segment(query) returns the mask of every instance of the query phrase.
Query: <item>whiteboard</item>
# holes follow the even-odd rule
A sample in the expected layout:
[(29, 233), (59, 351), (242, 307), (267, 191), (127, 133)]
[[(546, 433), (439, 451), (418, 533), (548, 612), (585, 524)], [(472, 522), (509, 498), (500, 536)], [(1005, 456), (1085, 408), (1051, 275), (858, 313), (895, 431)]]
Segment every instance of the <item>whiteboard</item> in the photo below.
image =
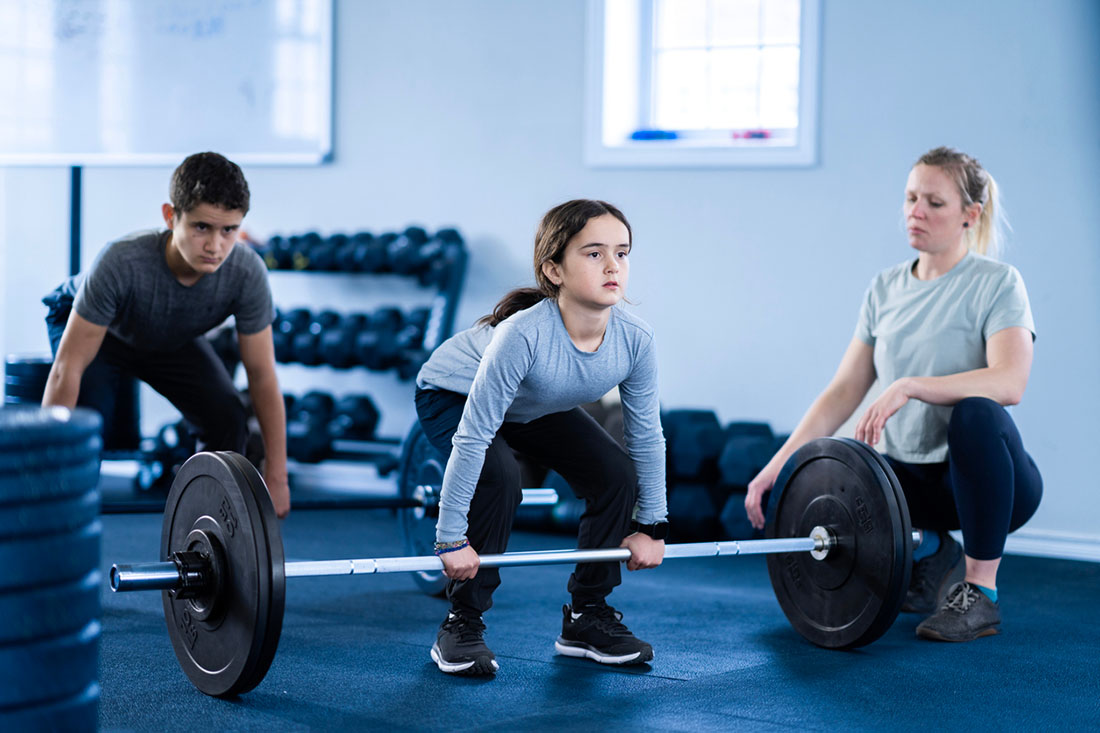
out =
[(241, 164), (316, 164), (329, 160), (332, 150), (332, 0), (0, 0), (0, 165), (176, 165), (189, 154), (212, 149)]

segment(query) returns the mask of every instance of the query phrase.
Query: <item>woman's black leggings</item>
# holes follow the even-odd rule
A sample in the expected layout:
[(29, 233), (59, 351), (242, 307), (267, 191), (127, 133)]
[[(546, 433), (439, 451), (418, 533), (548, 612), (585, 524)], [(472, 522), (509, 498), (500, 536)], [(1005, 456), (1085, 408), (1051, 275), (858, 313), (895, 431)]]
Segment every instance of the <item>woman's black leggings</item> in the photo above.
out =
[(1002, 406), (987, 398), (971, 397), (956, 403), (948, 427), (948, 460), (939, 463), (911, 464), (886, 456), (905, 492), (913, 526), (921, 529), (944, 530), (962, 529), (966, 555), (978, 560), (993, 560), (1001, 557), (1007, 535), (1024, 525), (1036, 511), (1042, 497), (1042, 479), (1032, 458), (1026, 453), (1014, 422)]
[[(505, 421), (487, 450), (484, 464), (468, 514), (467, 540), (479, 554), (498, 554), (506, 550), (514, 517), (522, 496), (520, 472), (513, 448), (558, 472), (586, 504), (578, 529), (578, 549), (618, 547), (628, 532), (637, 491), (637, 478), (632, 459), (606, 431), (580, 407), (522, 423)], [(427, 439), (447, 458), (466, 402), (466, 395), (444, 390), (417, 389), (416, 411)], [(578, 564), (567, 585), (575, 609), (603, 600), (622, 580), (619, 562)], [(492, 593), (500, 584), (499, 569), (482, 567), (472, 580), (448, 582), (447, 595), (454, 609), (480, 615), (492, 606)]]

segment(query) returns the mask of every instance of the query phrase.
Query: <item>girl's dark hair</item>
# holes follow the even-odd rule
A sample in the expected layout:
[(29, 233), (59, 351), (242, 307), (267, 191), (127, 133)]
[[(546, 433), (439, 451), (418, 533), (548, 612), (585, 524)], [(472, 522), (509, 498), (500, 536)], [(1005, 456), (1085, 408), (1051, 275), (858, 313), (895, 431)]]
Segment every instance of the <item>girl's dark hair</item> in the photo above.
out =
[(573, 237), (583, 229), (590, 219), (609, 214), (617, 219), (626, 227), (628, 234), (628, 243), (632, 244), (632, 232), (629, 222), (618, 208), (604, 201), (588, 199), (575, 199), (559, 205), (548, 211), (542, 219), (535, 236), (534, 257), (534, 270), (536, 287), (518, 288), (507, 293), (497, 304), (492, 313), (478, 320), (477, 325), (495, 326), (515, 313), (528, 308), (547, 298), (557, 298), (558, 288), (543, 272), (543, 264), (547, 262), (561, 263), (568, 243)]
[(247, 215), (250, 203), (250, 194), (247, 182), (239, 166), (217, 153), (204, 152), (190, 155), (175, 169), (170, 182), (170, 200), (177, 216), (191, 211), (200, 204), (207, 203), (229, 210), (238, 210)]

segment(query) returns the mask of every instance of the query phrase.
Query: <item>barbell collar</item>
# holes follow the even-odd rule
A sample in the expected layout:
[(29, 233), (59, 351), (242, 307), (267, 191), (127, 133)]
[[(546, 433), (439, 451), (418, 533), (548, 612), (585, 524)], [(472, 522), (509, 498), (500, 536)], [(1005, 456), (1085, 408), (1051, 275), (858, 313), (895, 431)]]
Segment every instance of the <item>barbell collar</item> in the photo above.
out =
[(177, 570), (178, 583), (174, 593), (178, 599), (188, 599), (197, 597), (209, 589), (213, 581), (213, 571), (211, 563), (208, 557), (199, 552), (193, 551), (179, 551), (172, 554), (172, 561)]

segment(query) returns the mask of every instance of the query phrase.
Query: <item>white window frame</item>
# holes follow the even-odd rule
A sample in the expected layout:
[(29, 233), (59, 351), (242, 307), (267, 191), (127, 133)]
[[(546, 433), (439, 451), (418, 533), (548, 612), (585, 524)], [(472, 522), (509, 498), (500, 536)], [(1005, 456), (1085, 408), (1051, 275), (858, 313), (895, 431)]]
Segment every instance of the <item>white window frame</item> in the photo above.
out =
[[(627, 141), (607, 145), (604, 139), (605, 108), (604, 89), (608, 60), (619, 59), (624, 55), (619, 49), (614, 57), (606, 53), (605, 42), (606, 0), (588, 0), (585, 117), (585, 163), (592, 167), (810, 167), (817, 163), (817, 135), (821, 0), (800, 0), (799, 123), (794, 143), (790, 145), (757, 144), (747, 141), (717, 145), (698, 140), (663, 140)], [(639, 97), (651, 93), (650, 80), (639, 77), (649, 75), (646, 68), (631, 68), (636, 78)], [(627, 39), (637, 44), (648, 43), (650, 24), (639, 21), (636, 39)], [(638, 4), (639, 14), (652, 6), (647, 0), (630, 0)], [(648, 57), (650, 52), (630, 53), (626, 56)], [(620, 59), (618, 74), (623, 73)]]

